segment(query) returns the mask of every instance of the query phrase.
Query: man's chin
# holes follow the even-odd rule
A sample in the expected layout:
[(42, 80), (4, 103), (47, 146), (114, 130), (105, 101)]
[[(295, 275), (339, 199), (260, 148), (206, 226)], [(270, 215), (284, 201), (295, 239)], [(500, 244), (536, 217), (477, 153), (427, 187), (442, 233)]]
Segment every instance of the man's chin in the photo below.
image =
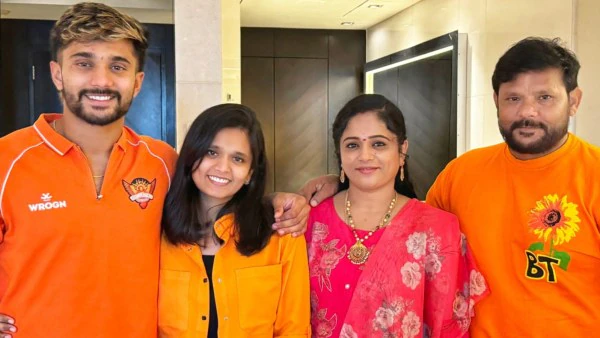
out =
[(116, 122), (120, 120), (124, 117), (126, 113), (113, 112), (109, 114), (103, 114), (93, 113), (91, 114), (86, 112), (82, 114), (76, 114), (80, 119), (87, 123), (91, 125), (100, 126), (106, 126)]

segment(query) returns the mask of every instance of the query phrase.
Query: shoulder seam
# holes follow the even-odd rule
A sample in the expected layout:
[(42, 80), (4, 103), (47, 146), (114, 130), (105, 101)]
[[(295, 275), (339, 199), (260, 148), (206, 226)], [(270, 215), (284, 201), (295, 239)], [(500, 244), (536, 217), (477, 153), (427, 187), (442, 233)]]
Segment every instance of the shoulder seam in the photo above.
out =
[(31, 146), (30, 146), (22, 151), (13, 161), (9, 167), (4, 180), (1, 187), (0, 192), (0, 217), (4, 218), (2, 209), (2, 205), (3, 197), (6, 185), (9, 177), (13, 168), (17, 161), (21, 159), (21, 158), (25, 153), (31, 149), (39, 146), (43, 144), (44, 144), (44, 142), (40, 142)]
[(169, 171), (167, 166), (165, 162), (162, 158), (151, 151), (149, 146), (146, 142), (142, 140), (138, 140), (138, 142), (134, 143), (128, 140), (128, 143), (133, 146), (139, 146), (140, 143), (144, 145), (150, 154), (152, 156), (158, 159), (162, 163), (166, 173), (168, 180), (168, 187), (170, 190), (171, 183), (171, 179)]

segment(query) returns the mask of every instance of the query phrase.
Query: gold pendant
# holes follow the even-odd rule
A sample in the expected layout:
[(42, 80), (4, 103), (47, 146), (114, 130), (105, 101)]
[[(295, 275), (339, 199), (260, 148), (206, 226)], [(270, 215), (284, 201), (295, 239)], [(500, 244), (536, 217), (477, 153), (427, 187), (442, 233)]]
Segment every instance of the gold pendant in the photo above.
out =
[(350, 261), (354, 264), (358, 265), (363, 264), (365, 263), (370, 253), (367, 247), (359, 241), (358, 241), (353, 245), (351, 246), (347, 256)]

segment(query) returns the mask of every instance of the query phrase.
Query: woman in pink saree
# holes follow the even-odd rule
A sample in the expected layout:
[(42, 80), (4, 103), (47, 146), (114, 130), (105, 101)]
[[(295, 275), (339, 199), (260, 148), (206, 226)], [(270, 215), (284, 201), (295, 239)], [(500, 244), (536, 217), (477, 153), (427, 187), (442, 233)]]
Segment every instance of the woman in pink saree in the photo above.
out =
[(474, 304), (488, 292), (484, 278), (476, 267), (455, 216), (417, 201), (409, 176), (407, 167), (408, 149), (404, 119), (400, 110), (382, 95), (360, 95), (346, 104), (338, 114), (333, 125), (333, 135), (337, 157), (341, 167), (339, 192), (313, 209), (310, 214), (306, 236), (309, 249), (313, 337), (369, 338), (374, 337), (467, 337)]

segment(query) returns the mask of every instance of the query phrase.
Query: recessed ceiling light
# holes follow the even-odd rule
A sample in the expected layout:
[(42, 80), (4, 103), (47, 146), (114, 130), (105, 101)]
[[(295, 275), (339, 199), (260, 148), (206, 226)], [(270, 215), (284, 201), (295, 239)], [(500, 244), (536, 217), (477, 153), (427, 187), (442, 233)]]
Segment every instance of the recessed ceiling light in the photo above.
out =
[(354, 25), (354, 22), (342, 22), (341, 25), (343, 26), (347, 26)]
[(368, 5), (368, 8), (372, 9), (381, 8), (383, 7), (383, 5), (377, 4), (370, 4), (372, 5)]

